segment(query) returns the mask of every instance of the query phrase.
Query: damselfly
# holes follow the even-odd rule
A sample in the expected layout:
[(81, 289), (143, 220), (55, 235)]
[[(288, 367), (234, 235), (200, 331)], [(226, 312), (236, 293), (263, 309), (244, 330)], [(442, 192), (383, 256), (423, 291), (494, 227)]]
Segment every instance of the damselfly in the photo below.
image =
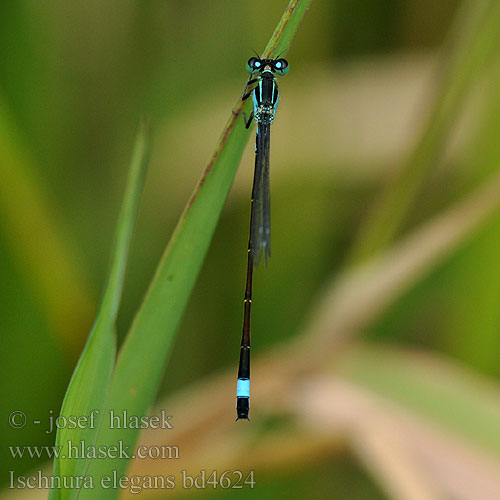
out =
[(237, 393), (237, 419), (248, 419), (249, 411), (250, 385), (250, 321), (252, 297), (252, 281), (254, 264), (256, 267), (263, 253), (266, 265), (271, 252), (270, 241), (270, 198), (269, 175), (270, 151), (270, 127), (274, 120), (279, 98), (278, 88), (275, 75), (284, 76), (289, 70), (288, 62), (284, 59), (261, 59), (257, 57), (253, 57), (248, 60), (246, 67), (250, 75), (243, 93), (242, 100), (246, 100), (251, 94), (253, 98), (253, 110), (247, 122), (245, 116), (245, 128), (249, 127), (254, 118), (257, 124), (255, 152), (255, 167), (251, 203), (250, 228), (248, 251), (247, 271), (244, 304), (244, 315), (238, 374)]

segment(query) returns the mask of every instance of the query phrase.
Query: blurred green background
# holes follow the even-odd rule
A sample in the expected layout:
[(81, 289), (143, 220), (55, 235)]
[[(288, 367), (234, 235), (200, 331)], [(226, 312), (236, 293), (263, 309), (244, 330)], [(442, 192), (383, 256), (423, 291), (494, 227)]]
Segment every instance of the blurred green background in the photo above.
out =
[[(229, 114), (246, 81), (245, 62), (254, 49), (261, 52), (286, 6), (286, 1), (109, 0), (80, 2), (12, 0), (0, 4), (0, 229), (1, 301), (0, 397), (3, 416), (0, 441), (8, 445), (52, 444), (54, 437), (31, 425), (20, 431), (5, 425), (8, 412), (20, 409), (37, 419), (59, 410), (64, 391), (93, 320), (106, 275), (112, 241), (134, 137), (141, 115), (152, 117), (154, 136), (151, 163), (133, 246), (119, 322), (118, 338), (122, 340), (186, 201), (210, 157)], [(363, 222), (393, 175), (418, 142), (441, 76), (446, 52), (467, 31), (467, 15), (449, 33), (460, 3), (454, 0), (318, 0), (314, 2), (287, 57), (291, 70), (280, 82), (281, 100), (272, 140), (272, 214), (273, 256), (267, 269), (259, 268), (254, 282), (253, 351), (257, 355), (301, 332), (327, 284), (349, 266), (349, 256)], [(492, 379), (498, 378), (500, 345), (500, 217), (497, 210), (468, 240), (383, 311), (361, 333), (369, 343), (396, 345), (440, 354)], [(162, 396), (225, 368), (236, 369), (241, 322), (253, 155), (253, 145), (249, 144), (176, 341), (161, 391)], [(477, 65), (469, 90), (461, 95), (455, 121), (440, 142), (433, 165), (398, 234), (405, 235), (464, 196), (499, 167), (500, 95), (497, 40), (489, 40), (487, 60)], [(259, 498), (316, 498), (377, 499), (386, 496), (348, 452), (289, 476), (268, 477), (259, 484)], [(42, 459), (13, 460), (6, 446), (2, 447), (1, 470), (29, 471), (46, 462)]]

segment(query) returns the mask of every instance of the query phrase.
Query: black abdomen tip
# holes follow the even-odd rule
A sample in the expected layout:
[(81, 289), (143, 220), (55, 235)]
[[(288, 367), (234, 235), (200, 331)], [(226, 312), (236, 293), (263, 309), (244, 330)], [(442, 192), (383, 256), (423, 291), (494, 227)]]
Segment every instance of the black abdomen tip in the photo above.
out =
[(249, 398), (245, 397), (239, 397), (241, 398), (237, 398), (237, 420), (242, 419), (250, 420), (249, 419)]

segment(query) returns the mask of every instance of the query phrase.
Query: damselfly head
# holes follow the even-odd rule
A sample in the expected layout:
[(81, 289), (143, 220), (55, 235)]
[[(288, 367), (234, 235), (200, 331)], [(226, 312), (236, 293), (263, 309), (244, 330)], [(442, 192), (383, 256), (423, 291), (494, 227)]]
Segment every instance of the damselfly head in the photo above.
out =
[(267, 70), (277, 74), (283, 76), (288, 72), (289, 68), (288, 62), (284, 58), (276, 59), (262, 59), (255, 57), (251, 57), (247, 62), (246, 67), (247, 71), (251, 74), (256, 74), (265, 70)]

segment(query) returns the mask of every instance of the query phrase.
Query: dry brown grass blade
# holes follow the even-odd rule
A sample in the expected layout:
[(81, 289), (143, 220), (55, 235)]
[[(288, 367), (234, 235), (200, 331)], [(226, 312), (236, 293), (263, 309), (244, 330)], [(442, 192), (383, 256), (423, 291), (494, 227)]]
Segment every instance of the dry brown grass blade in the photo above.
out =
[(415, 230), (411, 234), (379, 256), (339, 276), (325, 293), (320, 306), (313, 314), (313, 319), (304, 337), (306, 343), (311, 347), (306, 350), (317, 361), (329, 356), (342, 340), (365, 328), (398, 297), (426, 275), (477, 231), (487, 218), (500, 210), (500, 174), (496, 174), (484, 183), (464, 199)]
[(302, 388), (296, 399), (295, 412), (301, 415), (305, 425), (328, 434), (333, 429), (343, 429), (350, 443), (350, 447), (391, 497), (398, 500), (419, 500), (452, 498), (460, 500), (497, 500), (500, 496), (500, 461), (482, 452), (454, 435), (449, 434), (429, 421), (421, 419), (388, 401), (352, 383), (330, 377), (310, 379)]

